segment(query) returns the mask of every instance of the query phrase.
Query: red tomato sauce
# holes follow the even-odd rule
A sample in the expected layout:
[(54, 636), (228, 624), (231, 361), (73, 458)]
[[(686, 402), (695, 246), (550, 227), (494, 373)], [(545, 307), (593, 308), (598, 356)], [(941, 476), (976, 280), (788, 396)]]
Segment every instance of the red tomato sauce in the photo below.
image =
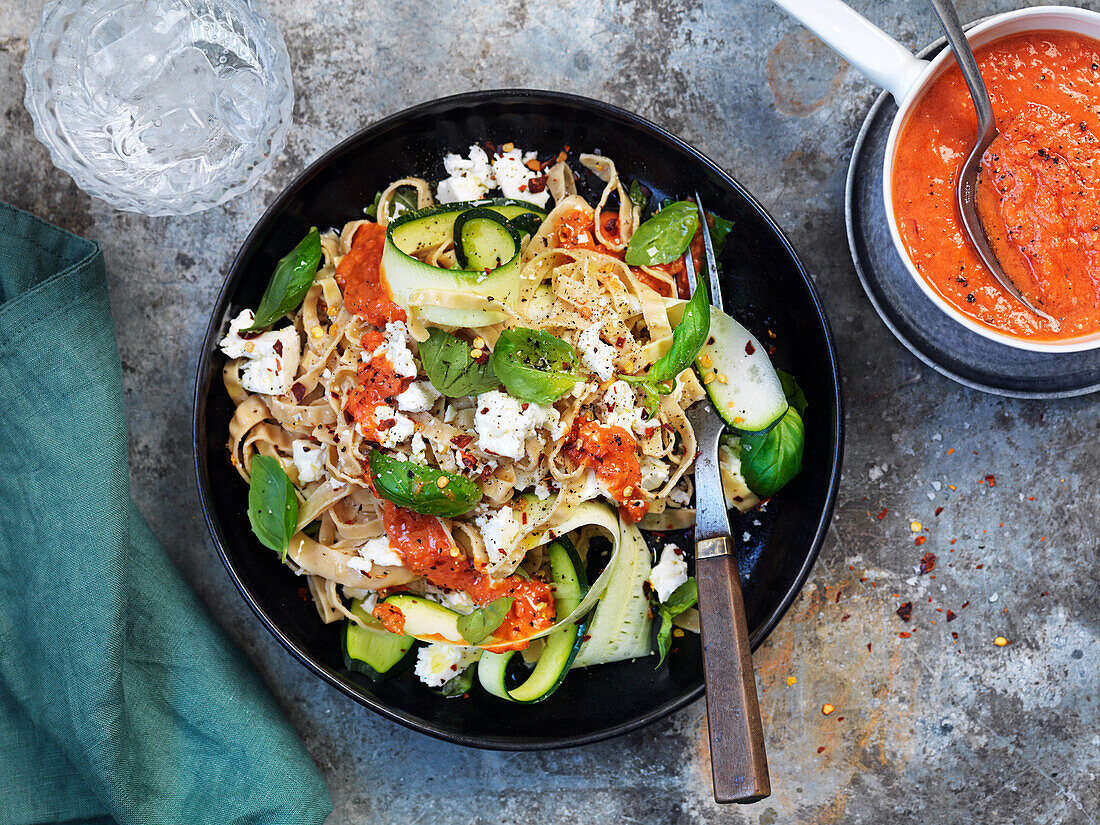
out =
[[(493, 651), (520, 650), (528, 646), (527, 637), (552, 625), (555, 613), (554, 600), (549, 586), (541, 581), (514, 576), (498, 580), (476, 569), (472, 560), (456, 548), (436, 517), (421, 514), (383, 502), (383, 523), (387, 536), (402, 557), (405, 567), (423, 577), (434, 586), (464, 592), (478, 605), (486, 605), (498, 598), (512, 596), (515, 600), (503, 623), (492, 635), (500, 642), (491, 646)], [(404, 616), (391, 606), (384, 611), (382, 603), (373, 613), (391, 632), (403, 632)]]
[(620, 515), (627, 523), (638, 523), (648, 510), (648, 502), (641, 498), (641, 472), (636, 440), (622, 427), (602, 425), (592, 419), (577, 418), (569, 442), (562, 450), (575, 465), (591, 468), (610, 493), (620, 504)]
[(1057, 328), (1029, 311), (1004, 292), (969, 245), (954, 202), (958, 172), (978, 133), (973, 106), (958, 68), (954, 65), (932, 84), (900, 130), (892, 177), (895, 214), (901, 237), (918, 271), (937, 293), (967, 317), (1010, 335), (1036, 340), (1059, 340), (1100, 331), (1100, 147), (1096, 136), (1100, 134), (1100, 41), (1068, 32), (1042, 31), (1008, 36), (975, 50), (989, 92), (1001, 135), (983, 155), (977, 201), (988, 236), (1004, 268), (1024, 295), (1061, 321)]
[[(600, 252), (620, 260), (624, 260), (625, 250), (612, 250), (599, 243), (595, 234), (594, 215), (581, 210), (571, 210), (563, 215), (558, 230), (558, 246), (565, 249), (582, 248)], [(650, 267), (668, 272), (676, 281), (678, 296), (685, 299), (690, 296), (683, 256), (675, 261)], [(644, 284), (665, 297), (671, 297), (669, 285), (636, 266), (630, 266), (632, 273)], [(601, 229), (605, 238), (618, 240), (620, 227), (618, 213), (604, 210), (601, 214)], [(697, 230), (690, 246), (697, 272), (702, 272), (703, 244), (701, 233)]]
[[(406, 391), (414, 379), (410, 377), (398, 377), (390, 360), (383, 354), (379, 354), (357, 367), (358, 384), (348, 393), (345, 410), (360, 426), (365, 438), (377, 444), (381, 443), (380, 431), (386, 429), (386, 421), (376, 422), (375, 411), (378, 406), (395, 406), (397, 396)], [(362, 335), (362, 345), (365, 352), (372, 352), (384, 342), (384, 335), (375, 329)]]
[(340, 261), (335, 274), (336, 280), (342, 291), (347, 309), (374, 327), (382, 327), (388, 322), (407, 321), (406, 312), (392, 300), (392, 293), (386, 281), (381, 264), (386, 235), (385, 227), (372, 223), (364, 223), (356, 230), (349, 253)]

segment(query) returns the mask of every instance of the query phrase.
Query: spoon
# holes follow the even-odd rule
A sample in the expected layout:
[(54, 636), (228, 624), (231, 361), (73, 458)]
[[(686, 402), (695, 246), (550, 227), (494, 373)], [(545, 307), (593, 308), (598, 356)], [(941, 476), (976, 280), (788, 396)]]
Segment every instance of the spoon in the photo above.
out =
[(1005, 272), (990, 244), (975, 203), (978, 176), (984, 151), (999, 136), (988, 92), (954, 6), (951, 0), (928, 0), (939, 21), (972, 97), (977, 114), (980, 136), (960, 169), (956, 192), (956, 201), (967, 235), (986, 267), (1006, 291), (1034, 313), (1058, 327), (1059, 323), (1055, 318), (1038, 308), (1023, 295)]

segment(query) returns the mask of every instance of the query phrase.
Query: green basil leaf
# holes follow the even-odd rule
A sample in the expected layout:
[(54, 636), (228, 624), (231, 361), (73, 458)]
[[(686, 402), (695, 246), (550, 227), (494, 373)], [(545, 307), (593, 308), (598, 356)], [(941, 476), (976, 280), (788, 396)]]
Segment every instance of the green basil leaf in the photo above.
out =
[(710, 220), (708, 223), (708, 227), (712, 242), (714, 253), (716, 259), (721, 256), (727, 237), (733, 226), (733, 222), (723, 218), (713, 213), (708, 213)]
[(695, 577), (690, 577), (682, 584), (676, 588), (663, 605), (672, 617), (679, 615), (696, 604), (698, 599), (697, 584)]
[(572, 346), (548, 332), (523, 328), (502, 331), (493, 351), (492, 362), (494, 371), (510, 395), (523, 401), (545, 404), (555, 401), (571, 390), (579, 378), (575, 375), (576, 355)]
[(660, 667), (669, 650), (671, 644), (672, 618), (664, 608), (658, 610), (661, 621), (657, 636), (657, 650), (659, 658), (655, 669)]
[[(465, 514), (479, 502), (482, 496), (481, 491), (475, 483), (461, 475), (389, 457), (377, 449), (373, 449), (368, 460), (373, 483), (379, 495), (399, 506), (423, 514), (445, 517), (455, 517)], [(444, 486), (439, 486), (440, 479), (446, 479)]]
[(670, 204), (638, 227), (630, 239), (625, 254), (625, 262), (629, 265), (651, 265), (674, 262), (686, 251), (698, 226), (698, 208), (688, 201), (679, 201)]
[(776, 370), (784, 391), (787, 402), (797, 410), (800, 416), (804, 417), (805, 409), (809, 405), (803, 392), (792, 375), (782, 370)]
[(466, 695), (472, 687), (476, 667), (471, 665), (445, 683), (440, 690), (440, 694), (446, 698), (460, 698)]
[(799, 473), (801, 469), (804, 441), (804, 423), (793, 403), (779, 422), (765, 434), (741, 436), (741, 469), (749, 488), (758, 495), (765, 498), (773, 495)]
[(439, 329), (429, 328), (429, 339), (419, 344), (419, 353), (424, 370), (433, 386), (446, 397), (459, 397), (477, 395), (496, 388), (500, 383), (493, 369), (491, 358), (480, 364), (470, 356), (471, 346), (467, 342)]
[(673, 619), (696, 604), (698, 599), (696, 578), (690, 577), (671, 594), (667, 601), (662, 603), (657, 601), (655, 593), (651, 593), (651, 601), (657, 608), (661, 621), (657, 636), (657, 646), (659, 657), (656, 667), (660, 667), (671, 645), (671, 635), (673, 628)]
[[(401, 186), (395, 192), (391, 200), (391, 214), (395, 205), (399, 205), (408, 211), (414, 211), (419, 208), (418, 192), (414, 186)], [(379, 190), (376, 194), (372, 204), (364, 210), (365, 215), (372, 220), (377, 220), (377, 213), (383, 190)]]
[(269, 327), (287, 313), (296, 309), (301, 303), (313, 282), (322, 258), (322, 249), (318, 230), (314, 226), (296, 247), (279, 261), (259, 304), (250, 331)]
[(637, 206), (643, 213), (647, 205), (648, 199), (645, 190), (640, 182), (636, 179), (630, 184), (629, 197), (634, 206)]
[(487, 639), (501, 626), (516, 598), (505, 596), (497, 599), (484, 607), (476, 609), (472, 613), (460, 617), (457, 621), (457, 628), (463, 638), (471, 645), (478, 645)]
[(262, 544), (279, 553), (281, 559), (285, 559), (291, 538), (295, 533), (299, 510), (299, 506), (293, 485), (278, 460), (272, 457), (254, 454), (250, 464), (250, 483), (247, 514), (254, 533)]
[(674, 379), (685, 369), (691, 366), (707, 339), (710, 327), (710, 306), (706, 288), (702, 279), (700, 279), (691, 297), (685, 306), (683, 316), (679, 324), (674, 328), (670, 349), (654, 363), (647, 374), (647, 380), (655, 384)]

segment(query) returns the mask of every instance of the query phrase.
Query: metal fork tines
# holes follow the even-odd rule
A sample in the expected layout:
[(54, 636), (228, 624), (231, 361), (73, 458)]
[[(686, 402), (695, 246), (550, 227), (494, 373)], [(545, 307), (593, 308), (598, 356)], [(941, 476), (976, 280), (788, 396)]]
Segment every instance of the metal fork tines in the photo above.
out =
[[(706, 219), (706, 212), (703, 207), (699, 193), (695, 192), (695, 200), (698, 210), (702, 237), (704, 245), (704, 266), (706, 270), (709, 296), (711, 305), (720, 311), (724, 309), (721, 288), (718, 278), (718, 271), (712, 241)], [(685, 254), (685, 266), (689, 287), (694, 293), (698, 280), (690, 247)]]

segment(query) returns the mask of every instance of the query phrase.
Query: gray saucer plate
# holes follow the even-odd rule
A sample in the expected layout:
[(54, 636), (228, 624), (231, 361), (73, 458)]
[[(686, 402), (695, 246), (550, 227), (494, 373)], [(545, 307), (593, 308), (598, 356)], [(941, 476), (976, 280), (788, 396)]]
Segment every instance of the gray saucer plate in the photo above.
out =
[[(875, 310), (898, 340), (916, 357), (940, 373), (968, 387), (1003, 396), (1026, 398), (1057, 398), (1077, 396), (1100, 391), (1100, 350), (1063, 354), (1037, 353), (1002, 345), (978, 335), (950, 319), (918, 287), (894, 247), (887, 222), (883, 197), (882, 170), (886, 143), (897, 108), (891, 96), (885, 92), (878, 97), (867, 116), (855, 143), (846, 184), (846, 222), (850, 249), (860, 281)], [(920, 54), (926, 58), (943, 46), (942, 39)]]

